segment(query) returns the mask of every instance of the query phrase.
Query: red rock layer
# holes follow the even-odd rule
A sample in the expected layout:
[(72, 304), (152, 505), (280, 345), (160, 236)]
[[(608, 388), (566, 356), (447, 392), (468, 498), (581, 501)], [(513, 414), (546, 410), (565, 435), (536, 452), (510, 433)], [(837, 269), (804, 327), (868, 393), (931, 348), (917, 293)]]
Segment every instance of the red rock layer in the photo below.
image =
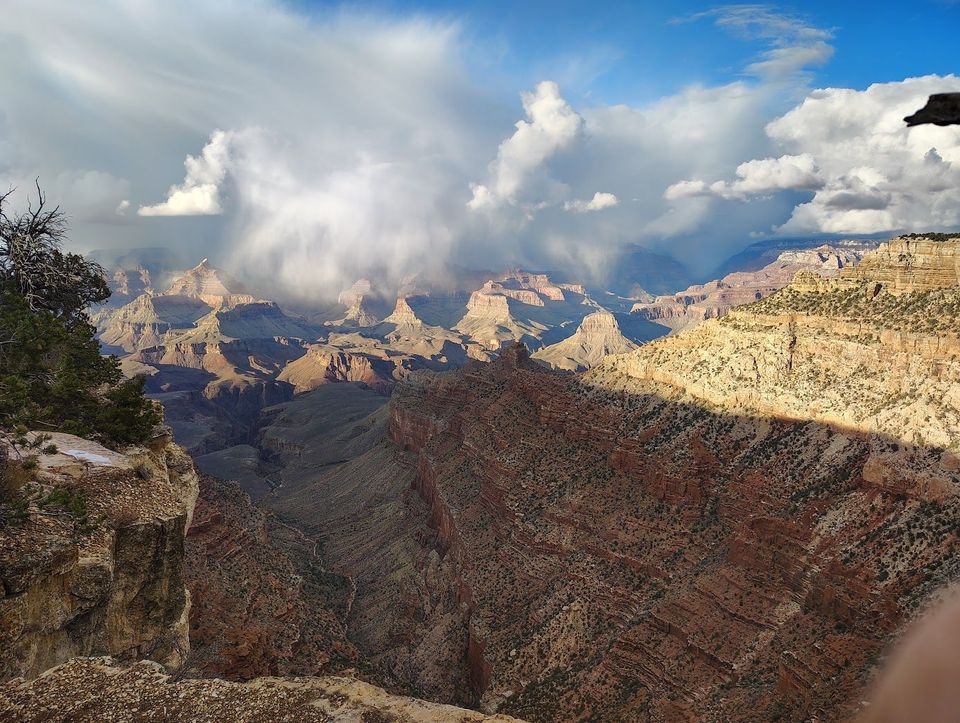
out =
[(267, 675), (308, 675), (335, 672), (357, 664), (358, 652), (346, 638), (346, 619), (353, 593), (351, 580), (325, 571), (317, 555), (316, 544), (253, 507), (247, 495), (236, 485), (203, 477), (194, 519), (186, 540), (188, 586), (191, 593), (190, 636), (192, 648), (187, 664), (191, 673), (240, 681)]
[(906, 496), (864, 479), (871, 440), (821, 424), (720, 414), (651, 394), (610, 393), (536, 367), (515, 347), (493, 364), (469, 366), (452, 375), (415, 374), (397, 389), (391, 403), (390, 438), (418, 456), (415, 487), (429, 505), (439, 548), (453, 562), (469, 622), (467, 670), (482, 706), (533, 720), (834, 719), (852, 715), (883, 647), (931, 591), (960, 570), (956, 547), (957, 497)]

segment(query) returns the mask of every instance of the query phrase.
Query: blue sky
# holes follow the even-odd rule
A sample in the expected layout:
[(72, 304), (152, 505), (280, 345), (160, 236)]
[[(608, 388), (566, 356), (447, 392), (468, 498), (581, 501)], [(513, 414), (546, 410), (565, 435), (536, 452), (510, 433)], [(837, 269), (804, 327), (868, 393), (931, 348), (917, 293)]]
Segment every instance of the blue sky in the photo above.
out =
[[(333, 3), (302, 0), (296, 4), (308, 13), (323, 16), (335, 8), (408, 16), (420, 14), (459, 22), (470, 45), (464, 48), (470, 63), (481, 69), (528, 86), (547, 76), (561, 81), (569, 94), (579, 94), (604, 103), (641, 103), (674, 92), (677, 87), (693, 83), (718, 84), (741, 75), (743, 66), (765, 49), (765, 40), (719, 29), (710, 16), (694, 17), (725, 5), (721, 3), (664, 2), (572, 2), (568, 0), (516, 2), (411, 2)], [(957, 46), (960, 29), (960, 3), (943, 0), (914, 0), (910, 2), (817, 2), (767, 5), (830, 32), (835, 55), (815, 73), (815, 85), (863, 89), (870, 84), (932, 73), (943, 74), (960, 71), (960, 53)]]

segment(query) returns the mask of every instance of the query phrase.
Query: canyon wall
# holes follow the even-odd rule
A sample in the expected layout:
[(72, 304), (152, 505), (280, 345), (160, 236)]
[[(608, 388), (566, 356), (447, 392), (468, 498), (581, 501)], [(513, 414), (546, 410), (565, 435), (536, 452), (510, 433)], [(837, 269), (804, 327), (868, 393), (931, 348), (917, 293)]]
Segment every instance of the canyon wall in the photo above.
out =
[(356, 648), (346, 638), (346, 621), (355, 592), (350, 579), (326, 571), (320, 558), (317, 543), (254, 506), (239, 486), (202, 476), (195, 515), (186, 540), (186, 581), (191, 595), (190, 636), (192, 653), (186, 665), (189, 674), (243, 681), (266, 675), (316, 675), (356, 667), (360, 661)]
[(497, 362), (441, 375), (415, 373), (396, 390), (390, 405), (390, 437), (416, 457), (415, 488), (428, 505), (437, 548), (451, 565), (468, 624), (467, 672), (482, 707), (538, 720), (640, 717), (655, 719), (840, 719), (857, 714), (875, 668), (903, 625), (960, 573), (955, 520), (960, 508), (957, 448), (957, 288), (919, 286), (904, 293), (898, 280), (856, 277), (797, 284), (727, 317), (607, 360), (580, 377), (550, 373), (529, 360), (522, 346), (505, 351)]

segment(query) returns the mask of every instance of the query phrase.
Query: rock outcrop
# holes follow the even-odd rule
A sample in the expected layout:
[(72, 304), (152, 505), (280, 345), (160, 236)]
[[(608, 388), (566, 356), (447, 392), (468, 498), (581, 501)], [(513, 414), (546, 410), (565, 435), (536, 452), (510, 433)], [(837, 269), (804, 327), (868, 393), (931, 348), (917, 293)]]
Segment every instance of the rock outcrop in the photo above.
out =
[(347, 289), (341, 292), (338, 296), (338, 303), (344, 306), (349, 307), (355, 306), (363, 297), (370, 295), (373, 291), (373, 287), (371, 281), (365, 278), (361, 278), (355, 282)]
[[(190, 458), (167, 437), (159, 437), (148, 446), (118, 454), (86, 440), (58, 433), (51, 439), (60, 452), (40, 455), (37, 493), (22, 522), (0, 527), (0, 680), (19, 676), (30, 678), (77, 655), (110, 655), (122, 660), (152, 659), (172, 669), (180, 665), (189, 651), (188, 634), (189, 595), (185, 585), (184, 534), (189, 527), (199, 486)], [(54, 498), (74, 500), (71, 514), (38, 503), (59, 489)]]
[(400, 296), (397, 299), (393, 312), (383, 320), (386, 323), (394, 324), (400, 327), (411, 327), (416, 328), (422, 326), (423, 322), (418, 317), (407, 301), (406, 297)]
[(467, 311), (463, 318), (454, 326), (454, 330), (459, 332), (472, 339), (485, 348), (495, 350), (505, 341), (522, 338), (530, 331), (522, 327), (512, 316), (507, 295), (488, 293), (482, 291), (475, 291), (471, 295), (466, 307)]
[(194, 453), (244, 439), (257, 413), (265, 405), (290, 398), (294, 388), (276, 378), (287, 363), (304, 355), (306, 341), (316, 338), (316, 329), (302, 319), (286, 314), (276, 303), (238, 292), (222, 273), (205, 261), (177, 277), (164, 293), (144, 293), (101, 320), (100, 340), (109, 350), (123, 354), (122, 367), (126, 373), (147, 375), (147, 391), (161, 399), (178, 439)]
[(532, 357), (552, 368), (573, 371), (581, 371), (596, 365), (605, 357), (611, 354), (622, 354), (636, 349), (637, 345), (622, 335), (615, 316), (606, 310), (601, 310), (585, 316), (575, 333), (562, 341), (539, 350)]
[(314, 389), (323, 384), (338, 382), (360, 382), (371, 388), (388, 394), (395, 383), (394, 373), (397, 367), (388, 359), (383, 359), (371, 354), (347, 351), (328, 344), (315, 344), (308, 347), (305, 355), (286, 365), (277, 377), (278, 381), (293, 384), (295, 392), (300, 393)]
[(473, 711), (390, 694), (379, 688), (348, 677), (298, 678), (262, 678), (246, 683), (232, 683), (221, 680), (174, 680), (157, 666), (145, 661), (129, 667), (120, 667), (110, 658), (83, 658), (70, 661), (29, 682), (15, 681), (0, 686), (0, 718), (28, 723), (82, 720), (108, 720), (123, 723), (152, 719), (206, 721), (236, 721), (246, 723), (295, 720), (307, 723), (328, 723), (332, 721), (395, 721), (399, 723), (433, 723), (514, 720), (506, 716), (489, 716)]
[(234, 306), (239, 303), (249, 303), (256, 298), (250, 295), (236, 293), (229, 288), (222, 272), (212, 266), (207, 259), (203, 259), (199, 264), (173, 281), (165, 293), (174, 296), (184, 296), (199, 299), (213, 307), (228, 306)]
[(159, 294), (150, 291), (139, 296), (111, 314), (102, 323), (100, 338), (103, 343), (129, 353), (157, 346), (168, 346), (236, 339), (287, 337), (311, 339), (315, 336), (314, 330), (302, 320), (286, 315), (275, 303), (231, 290), (220, 271), (212, 267), (206, 259), (174, 280), (167, 290)]
[(471, 350), (471, 358), (491, 359), (506, 342), (522, 341), (535, 349), (563, 338), (565, 328), (582, 320), (585, 315), (601, 306), (590, 299), (581, 284), (554, 284), (546, 274), (534, 274), (516, 270), (487, 281), (481, 288), (470, 295), (466, 312), (453, 328), (486, 353), (476, 353)]
[(955, 241), (939, 241), (923, 235), (899, 237), (881, 245), (877, 251), (864, 258), (861, 268), (853, 270), (844, 277), (861, 280), (869, 280), (882, 284), (886, 291), (896, 295), (919, 291), (929, 291), (957, 286), (960, 282), (960, 248)]
[(380, 322), (381, 318), (385, 312), (380, 309), (382, 305), (380, 296), (375, 290), (372, 283), (369, 279), (363, 278), (358, 280), (350, 287), (339, 294), (337, 303), (346, 308), (341, 319), (329, 323), (334, 326), (342, 326), (360, 328), (373, 326)]

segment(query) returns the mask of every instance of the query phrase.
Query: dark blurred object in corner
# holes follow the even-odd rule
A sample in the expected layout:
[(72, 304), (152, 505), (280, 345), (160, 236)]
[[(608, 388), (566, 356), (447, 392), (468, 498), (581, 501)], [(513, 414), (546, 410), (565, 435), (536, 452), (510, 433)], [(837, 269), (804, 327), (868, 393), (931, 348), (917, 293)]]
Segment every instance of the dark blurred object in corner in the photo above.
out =
[(931, 95), (924, 107), (912, 115), (905, 117), (905, 121), (908, 126), (914, 126), (924, 124), (933, 124), (941, 126), (960, 124), (960, 93), (942, 93)]

